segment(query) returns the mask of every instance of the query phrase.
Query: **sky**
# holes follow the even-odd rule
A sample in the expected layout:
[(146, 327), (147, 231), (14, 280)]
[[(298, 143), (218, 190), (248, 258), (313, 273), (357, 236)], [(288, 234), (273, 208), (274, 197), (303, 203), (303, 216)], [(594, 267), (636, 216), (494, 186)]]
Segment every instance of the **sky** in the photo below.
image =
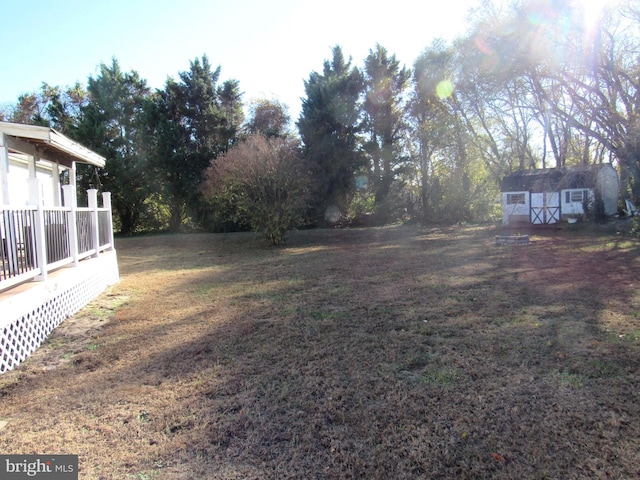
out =
[(478, 0), (324, 0), (319, 1), (291, 0), (37, 0), (0, 0), (2, 24), (0, 31), (0, 66), (0, 105), (14, 105), (21, 94), (38, 91), (42, 83), (64, 87), (80, 82), (86, 87), (88, 76), (96, 77), (100, 63), (110, 64), (115, 57), (124, 71), (136, 70), (152, 89), (162, 89), (168, 77), (178, 78), (179, 72), (188, 71), (191, 61), (206, 54), (212, 66), (221, 68), (220, 81), (238, 79), (246, 105), (253, 99), (275, 99), (287, 105), (294, 122), (298, 118), (305, 81), (312, 71), (321, 71), (324, 61), (331, 58), (331, 47), (340, 44), (346, 57), (352, 57), (354, 65), (362, 66), (368, 53), (378, 43), (409, 68), (419, 54), (437, 38), (453, 39), (467, 30), (469, 9), (477, 5)]

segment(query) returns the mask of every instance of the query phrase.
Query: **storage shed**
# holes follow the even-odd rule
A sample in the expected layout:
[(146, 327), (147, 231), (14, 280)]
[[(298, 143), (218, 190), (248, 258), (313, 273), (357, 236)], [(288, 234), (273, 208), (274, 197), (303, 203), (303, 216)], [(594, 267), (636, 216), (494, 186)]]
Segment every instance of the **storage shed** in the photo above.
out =
[(611, 164), (515, 171), (505, 176), (501, 183), (503, 220), (503, 225), (522, 224), (551, 224), (577, 217), (584, 214), (584, 204), (594, 201), (597, 190), (600, 194), (604, 204), (605, 215), (614, 215), (618, 208), (619, 184), (617, 172)]

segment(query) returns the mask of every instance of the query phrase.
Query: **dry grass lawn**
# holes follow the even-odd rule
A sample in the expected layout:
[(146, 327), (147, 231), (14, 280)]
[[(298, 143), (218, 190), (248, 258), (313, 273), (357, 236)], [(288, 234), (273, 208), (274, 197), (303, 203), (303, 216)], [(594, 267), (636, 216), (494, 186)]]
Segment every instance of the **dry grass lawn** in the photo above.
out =
[(493, 245), (495, 229), (463, 227), (443, 229), (401, 226), (370, 229), (303, 231), (292, 234), (285, 246), (270, 248), (250, 234), (152, 236), (117, 240), (122, 281), (61, 326), (27, 362), (0, 377), (0, 449), (1, 453), (79, 454), (81, 479), (565, 479), (627, 479), (640, 478), (640, 242), (620, 236), (577, 229), (535, 231), (530, 246), (502, 247)]

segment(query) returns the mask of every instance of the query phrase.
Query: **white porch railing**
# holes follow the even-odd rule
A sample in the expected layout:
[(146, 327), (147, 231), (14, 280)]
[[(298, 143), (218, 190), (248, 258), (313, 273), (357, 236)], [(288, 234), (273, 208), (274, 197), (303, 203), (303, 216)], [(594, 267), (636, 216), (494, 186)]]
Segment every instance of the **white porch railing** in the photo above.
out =
[(110, 192), (102, 192), (103, 206), (98, 208), (97, 189), (88, 190), (88, 206), (81, 208), (76, 206), (74, 186), (63, 186), (66, 207), (44, 207), (40, 205), (20, 207), (0, 206), (0, 291), (4, 291), (17, 285), (32, 280), (45, 281), (48, 272), (66, 265), (75, 264), (89, 256), (98, 256), (101, 251), (113, 249), (113, 231)]

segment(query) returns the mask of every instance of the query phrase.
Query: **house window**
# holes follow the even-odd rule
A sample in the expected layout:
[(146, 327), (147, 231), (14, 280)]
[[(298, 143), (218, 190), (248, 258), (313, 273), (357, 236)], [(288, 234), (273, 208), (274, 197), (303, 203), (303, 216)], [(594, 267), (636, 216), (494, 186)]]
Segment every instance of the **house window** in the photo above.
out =
[(507, 196), (507, 203), (508, 205), (519, 204), (525, 204), (525, 193), (508, 193)]
[(587, 197), (587, 190), (573, 190), (565, 192), (565, 203), (582, 203), (586, 201)]

